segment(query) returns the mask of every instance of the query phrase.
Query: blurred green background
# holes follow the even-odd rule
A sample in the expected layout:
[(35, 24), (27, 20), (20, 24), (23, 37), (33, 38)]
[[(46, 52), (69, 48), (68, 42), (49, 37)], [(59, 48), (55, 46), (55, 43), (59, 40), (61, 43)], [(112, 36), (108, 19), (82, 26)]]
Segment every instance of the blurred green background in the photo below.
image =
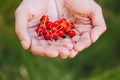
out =
[(120, 80), (120, 32), (120, 9), (119, 0), (111, 0), (113, 1), (107, 0), (96, 0), (97, 3), (101, 5), (103, 9), (103, 12), (106, 22), (108, 30), (99, 38), (99, 40), (88, 48), (81, 52), (73, 59), (69, 59), (63, 60), (59, 58), (54, 59), (50, 58), (43, 57), (37, 56), (32, 55), (30, 52), (23, 50), (23, 49), (16, 36), (14, 29), (15, 25), (14, 24), (15, 21), (14, 16), (14, 12), (17, 7), (20, 3), (22, 1), (18, 0), (0, 0), (0, 80)]

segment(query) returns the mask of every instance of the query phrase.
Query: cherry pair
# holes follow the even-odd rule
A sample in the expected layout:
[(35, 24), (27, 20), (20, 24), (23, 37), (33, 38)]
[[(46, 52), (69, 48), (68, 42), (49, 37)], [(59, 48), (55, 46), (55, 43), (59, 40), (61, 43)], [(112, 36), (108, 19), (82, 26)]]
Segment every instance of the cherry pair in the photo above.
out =
[(69, 22), (65, 19), (61, 19), (60, 21), (51, 22), (51, 20), (50, 22), (48, 16), (45, 15), (40, 18), (40, 23), (37, 27), (36, 32), (38, 35), (39, 36), (43, 36), (45, 40), (53, 40), (51, 39), (57, 40), (59, 37), (64, 38), (70, 36), (68, 37), (73, 38), (76, 34), (74, 30), (73, 31), (74, 27), (74, 23), (73, 22)]

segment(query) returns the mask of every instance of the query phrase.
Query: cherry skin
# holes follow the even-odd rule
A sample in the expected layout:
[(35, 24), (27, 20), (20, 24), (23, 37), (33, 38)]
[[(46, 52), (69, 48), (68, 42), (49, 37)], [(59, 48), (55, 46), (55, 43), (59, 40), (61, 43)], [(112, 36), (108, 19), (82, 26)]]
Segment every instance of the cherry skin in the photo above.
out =
[(69, 27), (69, 23), (66, 21), (65, 21), (60, 24), (60, 28), (66, 32), (67, 28)]
[(71, 29), (69, 26), (66, 30), (66, 33), (68, 33)]
[(55, 21), (52, 26), (58, 28), (60, 24), (59, 21)]
[(70, 30), (68, 33), (68, 36), (72, 38), (76, 35), (75, 31), (74, 30)]
[(48, 22), (46, 25), (46, 29), (49, 30), (50, 30), (53, 24), (52, 22)]
[(51, 32), (47, 32), (44, 36), (44, 39), (47, 40), (51, 40), (52, 36)]
[(44, 34), (42, 35), (46, 34), (45, 28), (41, 27), (38, 27), (36, 30), (36, 34), (37, 32), (38, 36), (42, 36), (40, 35)]
[(63, 30), (59, 30), (58, 33), (59, 36), (62, 37), (63, 37), (65, 32)]
[(62, 19), (61, 18), (60, 23), (65, 22), (67, 22), (66, 19)]
[(56, 27), (52, 27), (51, 29), (52, 33), (56, 32), (57, 30), (57, 28)]
[(44, 22), (45, 23), (49, 22), (49, 20), (48, 16), (44, 15), (40, 18), (40, 22)]
[(70, 28), (74, 28), (74, 23), (72, 22), (70, 22), (69, 25)]
[(57, 32), (53, 34), (53, 39), (56, 40), (57, 40), (59, 36)]

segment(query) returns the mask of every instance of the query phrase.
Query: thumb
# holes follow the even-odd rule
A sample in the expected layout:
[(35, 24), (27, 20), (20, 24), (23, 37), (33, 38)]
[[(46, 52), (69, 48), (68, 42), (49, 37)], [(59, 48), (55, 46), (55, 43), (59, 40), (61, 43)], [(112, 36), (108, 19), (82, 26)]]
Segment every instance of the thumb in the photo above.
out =
[(24, 12), (20, 11), (16, 11), (15, 14), (15, 20), (16, 18), (15, 27), (16, 25), (15, 30), (18, 37), (21, 42), (22, 45), (24, 49), (29, 49), (30, 45), (30, 37), (27, 30), (27, 17)]
[(96, 6), (95, 8), (97, 9), (94, 9), (91, 15), (92, 22), (93, 28), (91, 31), (91, 38), (92, 42), (95, 42), (100, 36), (104, 31), (105, 33), (106, 27), (106, 25), (103, 17), (102, 10), (100, 6)]

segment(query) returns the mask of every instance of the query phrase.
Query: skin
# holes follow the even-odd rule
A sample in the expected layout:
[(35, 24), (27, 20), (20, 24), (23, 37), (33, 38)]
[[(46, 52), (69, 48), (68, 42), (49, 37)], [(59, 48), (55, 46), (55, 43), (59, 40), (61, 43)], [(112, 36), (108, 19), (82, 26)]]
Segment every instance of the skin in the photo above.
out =
[[(70, 58), (74, 58), (78, 53), (78, 51), (82, 51), (83, 50), (91, 45), (91, 43), (94, 43), (106, 29), (106, 27), (104, 19), (102, 13), (101, 7), (96, 3), (92, 0), (34, 0), (24, 0), (17, 9), (15, 13), (16, 23), (16, 28), (15, 26), (16, 33), (24, 49), (29, 49), (33, 54), (41, 56), (54, 57), (58, 57), (58, 56), (64, 59), (69, 57)], [(62, 18), (69, 18), (74, 17), (76, 22), (75, 25), (75, 29), (77, 34), (75, 38), (74, 37), (72, 42), (71, 40), (66, 38), (66, 39), (55, 41), (45, 41), (42, 37), (40, 38), (37, 37), (35, 31), (33, 31), (37, 28), (35, 26), (39, 23), (39, 19), (42, 15), (46, 15), (45, 14), (49, 16), (50, 20), (53, 21), (58, 20)], [(67, 5), (67, 7), (64, 6)]]

